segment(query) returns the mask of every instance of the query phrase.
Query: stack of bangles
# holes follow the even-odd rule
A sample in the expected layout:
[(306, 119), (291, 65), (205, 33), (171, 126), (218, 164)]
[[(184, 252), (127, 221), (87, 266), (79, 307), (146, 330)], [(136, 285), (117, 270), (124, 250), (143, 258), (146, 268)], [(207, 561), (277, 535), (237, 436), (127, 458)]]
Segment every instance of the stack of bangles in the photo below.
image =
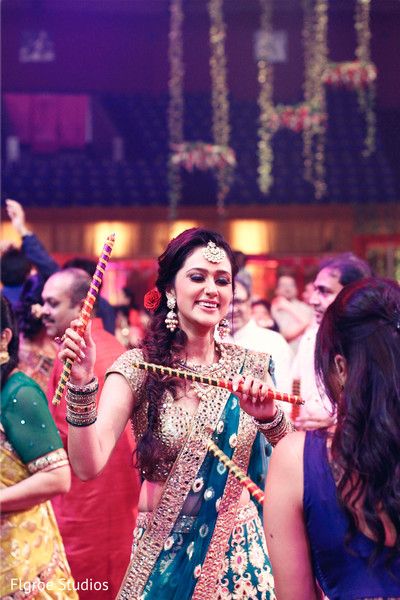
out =
[(94, 424), (97, 418), (96, 396), (99, 386), (97, 378), (95, 376), (89, 383), (82, 387), (74, 385), (69, 381), (67, 382), (66, 407), (66, 421), (71, 425), (77, 427), (84, 427)]
[(285, 414), (281, 408), (278, 408), (275, 415), (271, 421), (260, 421), (254, 418), (254, 421), (258, 429), (266, 438), (269, 443), (274, 446), (288, 433), (295, 431), (295, 429), (291, 421), (287, 420)]

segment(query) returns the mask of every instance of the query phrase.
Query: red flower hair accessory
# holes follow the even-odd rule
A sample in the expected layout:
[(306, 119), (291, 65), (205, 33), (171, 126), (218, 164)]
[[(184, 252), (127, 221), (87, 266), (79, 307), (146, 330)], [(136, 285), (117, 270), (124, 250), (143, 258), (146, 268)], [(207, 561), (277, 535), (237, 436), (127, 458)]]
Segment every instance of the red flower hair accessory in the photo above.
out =
[(161, 294), (157, 287), (154, 287), (154, 288), (146, 293), (144, 297), (144, 307), (151, 312), (155, 312), (159, 306), (162, 298)]

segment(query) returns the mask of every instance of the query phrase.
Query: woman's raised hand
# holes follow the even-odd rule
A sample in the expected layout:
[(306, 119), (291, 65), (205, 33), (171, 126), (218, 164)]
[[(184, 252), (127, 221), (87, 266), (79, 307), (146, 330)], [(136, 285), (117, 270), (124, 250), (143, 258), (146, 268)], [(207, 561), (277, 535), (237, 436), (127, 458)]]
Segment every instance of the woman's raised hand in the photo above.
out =
[(71, 382), (77, 385), (84, 385), (88, 383), (93, 379), (94, 373), (94, 368), (96, 357), (96, 348), (91, 333), (91, 321), (89, 321), (82, 337), (77, 330), (84, 325), (80, 319), (76, 319), (71, 322), (70, 326), (65, 332), (61, 349), (58, 355), (60, 361), (71, 360), (73, 364), (71, 371), (70, 378)]
[(232, 379), (232, 386), (234, 394), (239, 398), (241, 408), (250, 415), (261, 421), (270, 419), (276, 414), (276, 405), (274, 400), (268, 397), (268, 389), (271, 389), (272, 383), (265, 382), (250, 375), (243, 376), (237, 373)]

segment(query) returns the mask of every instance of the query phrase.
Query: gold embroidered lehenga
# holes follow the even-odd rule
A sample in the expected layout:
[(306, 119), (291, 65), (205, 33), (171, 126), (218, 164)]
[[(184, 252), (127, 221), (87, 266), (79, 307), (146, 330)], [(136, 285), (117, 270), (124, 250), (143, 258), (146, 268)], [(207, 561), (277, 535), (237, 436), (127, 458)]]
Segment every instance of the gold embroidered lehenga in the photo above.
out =
[[(165, 481), (160, 501), (153, 513), (140, 513), (134, 535), (134, 549), (132, 559), (118, 596), (120, 600), (169, 598), (205, 600), (253, 598), (271, 600), (275, 598), (271, 568), (268, 558), (264, 534), (257, 508), (251, 500), (245, 507), (239, 505), (243, 487), (212, 454), (207, 451), (207, 441), (211, 437), (215, 443), (261, 486), (265, 470), (266, 446), (252, 418), (241, 410), (236, 396), (221, 388), (204, 387), (199, 393), (200, 401), (196, 414), (185, 419), (181, 407), (176, 405), (171, 394), (167, 392), (164, 397), (158, 427), (155, 432), (165, 446), (165, 458), (157, 470), (159, 481)], [(237, 373), (250, 374), (265, 380), (271, 359), (264, 354), (247, 351), (233, 345), (222, 344), (223, 358), (209, 374), (227, 379)], [(145, 374), (131, 367), (134, 360), (143, 358), (139, 350), (134, 349), (123, 354), (108, 371), (121, 373), (127, 380), (138, 399), (144, 398), (140, 411), (134, 415), (132, 424), (138, 440), (147, 427), (147, 404), (145, 400)]]
[[(26, 510), (5, 512), (1, 516), (1, 568), (0, 595), (3, 600), (27, 600), (32, 598), (44, 600), (61, 600), (78, 598), (50, 501), (37, 504)], [(67, 457), (54, 423), (48, 411), (46, 398), (36, 383), (20, 372), (9, 377), (3, 388), (1, 400), (0, 455), (0, 487), (9, 487), (22, 481), (41, 470), (49, 470), (68, 463)]]

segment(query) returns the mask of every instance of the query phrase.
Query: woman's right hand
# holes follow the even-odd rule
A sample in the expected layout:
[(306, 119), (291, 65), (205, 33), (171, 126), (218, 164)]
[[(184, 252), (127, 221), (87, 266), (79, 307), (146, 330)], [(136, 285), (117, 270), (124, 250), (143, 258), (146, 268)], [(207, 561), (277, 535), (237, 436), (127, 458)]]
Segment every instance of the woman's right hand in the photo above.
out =
[(232, 388), (233, 392), (239, 399), (240, 407), (251, 416), (261, 421), (272, 419), (276, 412), (276, 405), (274, 400), (270, 398), (268, 393), (270, 388), (273, 388), (273, 384), (256, 378), (249, 374), (244, 376), (237, 374), (232, 377)]
[(91, 323), (90, 319), (82, 337), (78, 332), (79, 329), (83, 324), (80, 318), (72, 321), (69, 328), (65, 332), (62, 347), (58, 355), (59, 359), (63, 362), (69, 359), (73, 363), (70, 376), (71, 383), (81, 386), (87, 384), (93, 379), (94, 373), (94, 368), (96, 357), (96, 347), (91, 334)]

